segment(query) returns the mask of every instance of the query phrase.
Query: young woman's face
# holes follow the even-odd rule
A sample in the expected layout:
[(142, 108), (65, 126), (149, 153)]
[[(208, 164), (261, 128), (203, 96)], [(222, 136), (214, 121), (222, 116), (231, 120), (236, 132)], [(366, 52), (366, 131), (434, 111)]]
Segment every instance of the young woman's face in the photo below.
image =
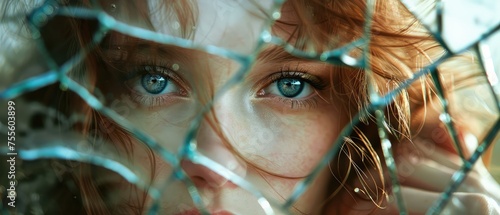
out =
[[(110, 104), (127, 104), (125, 111), (117, 105), (117, 111), (138, 128), (154, 138), (158, 143), (173, 153), (177, 153), (184, 143), (193, 119), (211, 104), (192, 142), (196, 143), (198, 152), (208, 157), (251, 183), (274, 203), (284, 203), (299, 182), (309, 174), (328, 150), (349, 118), (343, 109), (339, 98), (333, 93), (337, 77), (333, 72), (332, 66), (321, 62), (308, 61), (291, 56), (278, 46), (265, 45), (253, 64), (249, 66), (242, 62), (201, 51), (157, 43), (113, 32), (109, 36), (103, 48), (103, 66), (105, 77), (98, 76), (98, 85), (105, 95), (110, 95)], [(262, 29), (268, 20), (260, 17), (258, 10), (247, 2), (220, 1), (199, 1), (196, 24), (190, 27), (193, 34), (190, 39), (196, 44), (221, 47), (245, 55), (253, 53)], [(204, 204), (211, 213), (224, 211), (236, 214), (258, 214), (263, 212), (256, 199), (251, 193), (205, 167), (205, 163), (197, 164), (183, 158), (180, 165), (201, 194)], [(174, 167), (155, 155), (154, 166), (150, 165), (151, 156), (141, 147), (142, 143), (135, 141), (130, 151), (133, 164), (144, 166), (147, 172), (154, 174), (153, 187), (164, 188), (161, 205), (162, 214), (197, 214), (187, 188), (182, 181), (169, 181)], [(328, 185), (331, 175), (327, 167), (295, 205), (293, 213), (319, 213), (324, 200), (329, 194)], [(162, 6), (149, 2), (149, 10), (156, 9), (150, 16), (150, 28), (163, 34), (179, 36), (183, 28), (174, 16), (162, 14)], [(273, 28), (276, 35), (288, 40), (294, 27), (276, 23)], [(228, 81), (234, 78), (243, 68), (246, 72), (236, 84), (228, 85)], [(110, 14), (120, 17), (121, 5), (116, 4)], [(285, 18), (294, 16), (293, 11), (285, 8), (280, 15)], [(133, 197), (123, 194), (123, 201), (133, 205)], [(270, 8), (271, 2), (259, 2), (261, 7)], [(116, 192), (127, 192), (125, 188)]]

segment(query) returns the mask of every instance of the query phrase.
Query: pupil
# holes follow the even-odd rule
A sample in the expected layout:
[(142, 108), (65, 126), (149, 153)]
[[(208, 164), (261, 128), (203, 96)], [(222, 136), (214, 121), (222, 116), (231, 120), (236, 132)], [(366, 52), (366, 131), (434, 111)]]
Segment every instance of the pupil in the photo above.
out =
[(158, 94), (162, 92), (166, 87), (167, 86), (167, 82), (166, 78), (160, 75), (155, 74), (155, 75), (150, 74), (146, 74), (142, 76), (142, 85), (145, 90), (149, 93), (154, 94)]
[(304, 82), (298, 79), (284, 78), (285, 79), (281, 79), (277, 82), (278, 88), (278, 89), (283, 96), (290, 98), (295, 97), (301, 93), (304, 87)]

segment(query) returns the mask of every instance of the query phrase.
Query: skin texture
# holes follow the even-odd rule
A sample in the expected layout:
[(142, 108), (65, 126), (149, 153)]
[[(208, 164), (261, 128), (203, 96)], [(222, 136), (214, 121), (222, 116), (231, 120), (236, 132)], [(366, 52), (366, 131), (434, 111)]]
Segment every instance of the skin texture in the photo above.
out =
[[(199, 51), (164, 45), (112, 32), (109, 36), (102, 54), (103, 67), (101, 72), (104, 76), (98, 86), (108, 97), (110, 103), (117, 101), (129, 108), (121, 113), (126, 119), (152, 137), (170, 152), (178, 152), (188, 133), (191, 121), (211, 102), (212, 108), (206, 112), (193, 142), (199, 152), (251, 183), (273, 202), (282, 203), (288, 198), (299, 181), (308, 175), (330, 148), (344, 126), (349, 122), (352, 109), (340, 95), (335, 94), (336, 83), (348, 81), (339, 80), (333, 66), (320, 62), (312, 62), (290, 56), (281, 49), (270, 45), (265, 46), (248, 72), (238, 84), (224, 90), (225, 84), (244, 66), (237, 61)], [(240, 2), (222, 1), (200, 1), (196, 7), (200, 9), (194, 33), (188, 38), (198, 45), (211, 45), (226, 48), (237, 53), (248, 54), (253, 52), (262, 27), (266, 24), (255, 8)], [(426, 155), (417, 162), (410, 162), (410, 171), (400, 176), (410, 213), (421, 214), (438, 198), (446, 183), (437, 185), (436, 181), (441, 178), (450, 178), (457, 165), (441, 162), (439, 167), (429, 164), (442, 157), (453, 159), (457, 158), (456, 154), (434, 150), (430, 152), (418, 148), (419, 141), (415, 140), (417, 147), (396, 155), (396, 160), (401, 163), (407, 162), (406, 156), (414, 153)], [(325, 168), (307, 191), (291, 209), (293, 214), (335, 214), (398, 213), (395, 201), (382, 201), (382, 207), (376, 207), (372, 201), (347, 187), (331, 201), (325, 202), (326, 197), (331, 194), (331, 185), (334, 180), (329, 168)], [(182, 159), (180, 166), (192, 181), (200, 193), (205, 206), (211, 213), (223, 210), (236, 214), (263, 214), (262, 210), (253, 195), (201, 164)], [(149, 153), (139, 141), (132, 141), (129, 158), (133, 164), (142, 168), (145, 175), (153, 175), (151, 186), (165, 189), (160, 208), (161, 214), (195, 214), (193, 204), (185, 184), (178, 180), (169, 180), (174, 167)], [(497, 189), (497, 183), (478, 177), (469, 180), (471, 189), (458, 195), (464, 205), (480, 202), (469, 207), (458, 206), (447, 208), (452, 214), (470, 211), (494, 211), (498, 209), (483, 186), (488, 184)], [(147, 22), (135, 21), (135, 25), (169, 35), (182, 37), (181, 28), (166, 23), (176, 23), (177, 18), (160, 13), (152, 13)], [(137, 202), (145, 201), (146, 209), (151, 202), (137, 194), (142, 192), (122, 182), (113, 185), (113, 192), (122, 198), (116, 201), (125, 209), (141, 206)], [(283, 74), (289, 78), (305, 80), (303, 93), (293, 99), (280, 94), (276, 81), (283, 79)], [(148, 93), (142, 84), (144, 74), (159, 74), (169, 79), (167, 91), (156, 94)], [(277, 24), (273, 28), (275, 34), (292, 43), (296, 40), (291, 34), (290, 26)], [(295, 15), (291, 10), (284, 8), (281, 15), (283, 19), (293, 22)], [(433, 129), (441, 124), (433, 118), (427, 121), (424, 130)], [(160, 8), (162, 4), (152, 3), (141, 7)], [(122, 17), (122, 9), (118, 7), (114, 14), (118, 19)], [(269, 8), (270, 2), (257, 2), (263, 8)], [(431, 118), (435, 113), (418, 117)], [(341, 166), (345, 164), (332, 162), (333, 166)], [(359, 179), (354, 179), (353, 185), (359, 185)], [(446, 166), (450, 171), (438, 171)], [(427, 138), (427, 131), (420, 138)]]
[[(332, 66), (319, 62), (312, 62), (294, 58), (275, 46), (267, 46), (263, 49), (268, 55), (281, 57), (259, 57), (243, 81), (227, 90), (214, 102), (211, 110), (206, 114), (195, 139), (198, 151), (251, 183), (274, 201), (283, 203), (289, 196), (298, 182), (310, 173), (330, 147), (348, 118), (343, 114), (332, 93)], [(103, 52), (105, 73), (111, 78), (103, 90), (111, 92), (113, 98), (132, 107), (124, 116), (132, 123), (156, 139), (162, 146), (171, 151), (178, 151), (189, 129), (190, 122), (239, 69), (243, 66), (235, 61), (193, 50), (182, 49), (133, 38), (113, 32)], [(196, 44), (228, 47), (235, 52), (249, 52), (256, 43), (240, 41), (255, 41), (264, 21), (243, 7), (221, 2), (212, 4), (201, 0), (198, 7), (203, 9), (200, 13), (198, 29), (193, 37)], [(200, 192), (208, 210), (212, 212), (223, 210), (239, 214), (256, 214), (264, 213), (251, 194), (204, 166), (182, 159), (181, 166)], [(143, 167), (146, 173), (154, 172), (153, 186), (167, 186), (166, 193), (161, 204), (162, 213), (172, 214), (194, 209), (193, 205), (185, 186), (179, 181), (165, 185), (174, 168), (157, 158), (153, 159), (157, 167), (153, 168), (146, 161), (151, 159), (146, 150), (140, 150), (140, 143), (134, 142), (132, 153), (132, 162)], [(294, 213), (318, 214), (327, 194), (327, 187), (330, 175), (326, 168), (293, 208)], [(148, 93), (141, 84), (144, 66), (159, 67), (174, 81), (168, 83), (172, 90), (168, 92), (157, 94)], [(288, 98), (280, 94), (275, 77), (285, 73), (322, 83), (320, 88), (304, 82), (304, 91), (296, 98)], [(152, 16), (153, 26), (159, 32), (172, 35), (177, 33), (163, 22), (153, 22), (161, 18)], [(243, 16), (248, 22), (242, 26), (230, 20), (241, 20)], [(125, 197), (122, 201), (134, 202), (136, 197)], [(286, 32), (280, 32), (285, 39), (289, 37)]]
[[(174, 154), (180, 151), (193, 120), (209, 105), (191, 143), (197, 147), (197, 151), (247, 181), (270, 200), (277, 214), (284, 214), (275, 206), (284, 203), (300, 181), (310, 173), (338, 137), (340, 131), (365, 102), (366, 84), (363, 80), (364, 71), (340, 70), (340, 67), (298, 59), (271, 45), (264, 47), (237, 84), (230, 87), (224, 86), (245, 65), (213, 50), (215, 46), (245, 56), (256, 52), (257, 39), (271, 16), (280, 20), (271, 27), (270, 32), (302, 50), (330, 50), (355, 40), (362, 34), (365, 14), (363, 0), (288, 0), (280, 14), (270, 12), (272, 0), (150, 0), (146, 1), (112, 0), (93, 1), (57, 1), (63, 4), (87, 4), (99, 2), (104, 10), (117, 20), (139, 28), (126, 33), (152, 39), (143, 29), (177, 37), (176, 46), (160, 44), (146, 39), (139, 39), (111, 31), (101, 45), (85, 56), (85, 62), (68, 73), (112, 109)], [(132, 135), (88, 105), (89, 98), (82, 99), (61, 85), (55, 84), (32, 95), (26, 95), (29, 100), (51, 103), (64, 115), (79, 118), (83, 115), (84, 121), (73, 126), (86, 137), (74, 147), (88, 153), (87, 148), (99, 150), (99, 154), (122, 163), (137, 173), (147, 187), (135, 187), (116, 174), (88, 164), (65, 160), (49, 161), (59, 180), (56, 192), (49, 192), (48, 204), (41, 205), (46, 213), (45, 207), (61, 209), (58, 214), (145, 214), (152, 204), (144, 188), (154, 188), (164, 191), (160, 201), (159, 214), (198, 215), (190, 193), (193, 187), (185, 184), (187, 177), (200, 194), (204, 207), (211, 213), (226, 211), (236, 214), (264, 214), (255, 196), (208, 168), (208, 163), (196, 163), (180, 157), (179, 166), (171, 166)], [(411, 95), (407, 105), (403, 98), (392, 103), (403, 107), (385, 115), (395, 129), (402, 120), (409, 123), (408, 139), (393, 138), (393, 151), (406, 207), (410, 214), (424, 214), (447, 187), (454, 174), (462, 165), (445, 126), (439, 119), (442, 112), (440, 104), (430, 97), (424, 101), (418, 87), (405, 91)], [(6, 47), (0, 55), (7, 59), (3, 64), (3, 87), (49, 69), (46, 60), (51, 57), (59, 65), (68, 66), (82, 47), (88, 48), (97, 27), (97, 20), (52, 15), (62, 7), (46, 7), (31, 11), (27, 5), (39, 6), (39, 1), (5, 2), (0, 8), (5, 14), (5, 32), (0, 33)], [(369, 138), (376, 154), (370, 154), (362, 161), (361, 156), (348, 160), (351, 151), (341, 151), (342, 159), (333, 159), (289, 211), (293, 214), (399, 214), (399, 210), (390, 193), (391, 188), (374, 123), (367, 119), (360, 128)], [(442, 47), (434, 52), (431, 47), (437, 45), (418, 24), (413, 25), (414, 17), (399, 5), (399, 0), (384, 0), (377, 3), (370, 41), (371, 61), (379, 93), (385, 94), (413, 75), (415, 71), (442, 56)], [(494, 104), (476, 108), (492, 101), (477, 102), (490, 91), (476, 91), (474, 96), (454, 95), (453, 87), (462, 88), (464, 79), (474, 80), (474, 69), (457, 65), (454, 59), (440, 66), (439, 75), (446, 89), (445, 94), (452, 109), (459, 103), (468, 107), (451, 113), (460, 141), (467, 146), (464, 153), (468, 158), (489, 129), (485, 125), (496, 120), (496, 114), (475, 115), (489, 110)], [(500, 188), (481, 161), (475, 165), (444, 210), (444, 214), (499, 214)], [(282, 95), (277, 84), (285, 78), (305, 81), (301, 95), (290, 99)], [(144, 86), (146, 75), (167, 80), (167, 88), (158, 93), (148, 93)], [(40, 33), (28, 31), (22, 17), (40, 18)], [(43, 56), (34, 42), (42, 39), (51, 56)], [(367, 149), (359, 139), (353, 138), (350, 149)], [(342, 174), (347, 167), (360, 167), (358, 174)], [(206, 48), (206, 52), (183, 48), (187, 44)], [(371, 160), (380, 160), (380, 169), (365, 165)], [(464, 54), (468, 66), (479, 59)], [(54, 163), (64, 163), (63, 180), (59, 176), (62, 169)], [(352, 57), (361, 57), (358, 49), (348, 54)], [(344, 175), (349, 176), (344, 186), (338, 186)], [(173, 177), (174, 168), (181, 169), (182, 173)], [(27, 170), (26, 178), (19, 182), (32, 180)], [(159, 79), (148, 79), (151, 86)], [(108, 145), (101, 147), (101, 136)], [(380, 170), (386, 180), (377, 177)], [(40, 209), (38, 204), (29, 205), (34, 209)], [(51, 169), (37, 169), (51, 174)], [(60, 123), (59, 118), (52, 123)]]

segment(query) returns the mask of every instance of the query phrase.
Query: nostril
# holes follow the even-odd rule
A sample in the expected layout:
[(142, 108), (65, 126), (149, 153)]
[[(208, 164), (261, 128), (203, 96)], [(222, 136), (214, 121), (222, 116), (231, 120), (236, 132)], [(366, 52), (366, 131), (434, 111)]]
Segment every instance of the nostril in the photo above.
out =
[(196, 187), (201, 188), (208, 186), (212, 186), (208, 184), (206, 180), (199, 176), (194, 176), (189, 178), (191, 179), (191, 180)]
[(198, 188), (207, 188), (205, 187), (213, 188), (220, 188), (224, 186), (228, 181), (228, 179), (224, 178), (208, 168), (202, 165), (193, 163), (193, 162), (186, 160), (181, 161), (181, 165), (187, 175), (193, 182)]

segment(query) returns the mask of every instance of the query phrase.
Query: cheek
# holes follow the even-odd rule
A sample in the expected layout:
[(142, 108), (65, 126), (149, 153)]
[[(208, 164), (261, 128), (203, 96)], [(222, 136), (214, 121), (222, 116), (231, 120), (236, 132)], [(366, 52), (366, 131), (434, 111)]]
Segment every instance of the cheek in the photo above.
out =
[[(328, 188), (331, 181), (331, 174), (328, 168), (324, 168), (313, 180), (303, 194), (298, 198), (293, 207), (292, 214), (318, 214), (319, 210), (321, 209), (326, 198), (330, 194)], [(258, 176), (263, 178), (259, 184), (263, 187), (262, 190), (268, 196), (277, 200), (281, 203), (284, 203), (291, 195), (296, 188), (298, 183), (302, 182), (304, 178), (288, 178), (267, 174), (258, 174)], [(298, 213), (293, 209), (297, 209), (303, 213)]]
[(272, 173), (288, 177), (303, 177), (309, 174), (332, 145), (339, 133), (339, 118), (335, 111), (330, 110), (326, 111), (313, 110), (309, 111), (298, 111), (291, 113), (280, 113), (269, 111), (269, 109), (263, 109), (261, 114), (257, 113), (251, 114), (243, 114), (232, 116), (231, 124), (227, 126), (225, 132), (231, 136), (235, 147), (247, 160), (261, 168)]
[(277, 163), (283, 164), (280, 167), (286, 172), (288, 176), (297, 177), (302, 177), (308, 175), (332, 145), (338, 134), (338, 129), (335, 125), (336, 119), (328, 118), (319, 115), (311, 114), (300, 116), (287, 118), (281, 126), (277, 127), (276, 138), (278, 142), (277, 146), (269, 156), (275, 158)]
[(152, 138), (163, 147), (170, 152), (177, 152), (188, 132), (189, 124), (195, 116), (198, 106), (191, 101), (182, 101), (165, 108), (153, 111), (145, 110), (137, 108), (132, 111), (126, 116), (124, 116), (130, 123)]

